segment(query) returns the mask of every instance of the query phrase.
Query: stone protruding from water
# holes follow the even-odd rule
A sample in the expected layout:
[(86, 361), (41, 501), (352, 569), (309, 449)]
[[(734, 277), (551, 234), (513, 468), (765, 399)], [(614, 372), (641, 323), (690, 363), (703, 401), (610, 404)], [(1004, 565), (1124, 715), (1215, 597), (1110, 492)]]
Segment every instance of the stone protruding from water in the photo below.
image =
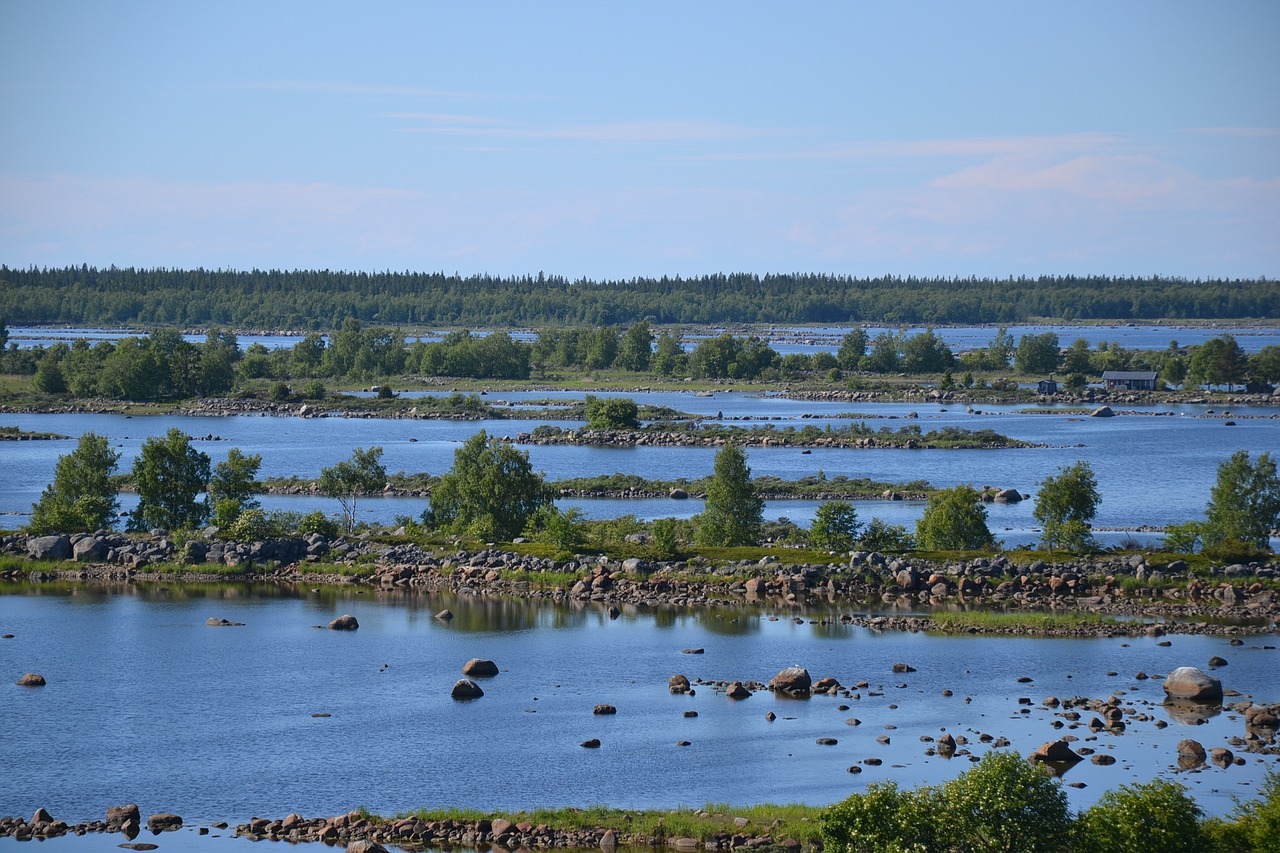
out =
[(19, 686), (30, 687), (38, 687), (46, 685), (46, 680), (43, 675), (36, 673), (26, 673), (19, 678), (15, 683)]
[(120, 806), (108, 807), (106, 814), (106, 821), (108, 828), (114, 831), (123, 830), (127, 832), (131, 826), (135, 831), (140, 825), (141, 821), (139, 806), (135, 803)]
[(466, 700), (479, 698), (483, 696), (484, 692), (476, 682), (468, 679), (460, 679), (453, 686), (451, 693), (452, 698), (460, 700)]
[(355, 616), (347, 614), (336, 618), (329, 623), (327, 627), (332, 630), (347, 631), (353, 631), (359, 629), (359, 624)]
[(1167, 677), (1163, 686), (1165, 692), (1170, 698), (1204, 702), (1220, 702), (1224, 695), (1221, 681), (1208, 675), (1196, 667), (1184, 666), (1174, 669)]
[(769, 688), (775, 692), (793, 696), (806, 696), (810, 694), (812, 686), (812, 680), (808, 670), (800, 666), (791, 666), (779, 672), (769, 683)]
[(668, 683), (670, 693), (675, 694), (684, 694), (690, 692), (690, 682), (687, 676), (679, 673), (671, 676)]
[(179, 829), (183, 826), (183, 820), (180, 816), (170, 813), (159, 813), (149, 816), (147, 823), (147, 828), (154, 833), (166, 831), (173, 831)]
[(1206, 752), (1202, 744), (1193, 739), (1183, 739), (1177, 744), (1178, 764), (1181, 769), (1193, 769), (1204, 765), (1207, 757)]
[(473, 658), (466, 663), (462, 668), (462, 673), (469, 677), (492, 677), (498, 675), (499, 671), (496, 663), (492, 660)]
[(1083, 760), (1082, 756), (1076, 753), (1065, 739), (1046, 743), (1037, 748), (1028, 759), (1034, 763), (1044, 762), (1051, 764), (1077, 763)]

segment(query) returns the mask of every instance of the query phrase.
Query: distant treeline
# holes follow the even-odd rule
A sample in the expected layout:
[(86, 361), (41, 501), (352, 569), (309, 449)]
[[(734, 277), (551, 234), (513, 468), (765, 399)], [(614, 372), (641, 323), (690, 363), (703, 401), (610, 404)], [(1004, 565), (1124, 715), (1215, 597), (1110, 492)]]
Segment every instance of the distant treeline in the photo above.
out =
[(553, 377), (561, 372), (606, 370), (670, 378), (763, 381), (812, 381), (829, 386), (847, 379), (847, 387), (860, 387), (861, 379), (844, 373), (939, 375), (938, 388), (971, 387), (984, 381), (973, 374), (998, 374), (991, 387), (1016, 391), (1006, 372), (1036, 376), (1065, 372), (1064, 385), (1074, 391), (1108, 370), (1152, 370), (1164, 385), (1234, 385), (1252, 382), (1269, 393), (1264, 383), (1280, 382), (1280, 346), (1267, 346), (1248, 356), (1228, 333), (1196, 346), (1181, 348), (1173, 341), (1162, 351), (1129, 350), (1103, 342), (1093, 350), (1083, 338), (1063, 349), (1056, 333), (1024, 334), (1017, 340), (1002, 326), (987, 347), (956, 353), (931, 329), (912, 334), (883, 331), (872, 338), (862, 326), (845, 333), (837, 352), (779, 354), (764, 338), (723, 333), (686, 346), (680, 334), (667, 329), (655, 336), (647, 320), (624, 327), (543, 329), (533, 342), (520, 342), (504, 331), (478, 336), (464, 330), (451, 331), (441, 341), (407, 343), (399, 329), (365, 326), (351, 318), (330, 338), (312, 331), (290, 348), (270, 349), (257, 342), (242, 350), (235, 334), (211, 327), (203, 344), (188, 342), (175, 328), (158, 328), (149, 335), (93, 344), (85, 339), (29, 348), (5, 347), (7, 328), (0, 317), (0, 373), (32, 376), (35, 389), (43, 393), (140, 401), (180, 400), (260, 387), (267, 381), (274, 400), (324, 398), (323, 378), (352, 383), (419, 376), (517, 380)]
[(1280, 317), (1280, 289), (1274, 281), (1147, 277), (1051, 276), (998, 279), (893, 277), (867, 278), (819, 274), (726, 274), (599, 281), (548, 276), (466, 276), (414, 272), (252, 271), (72, 267), (14, 269), (0, 265), (0, 313), (11, 324), (226, 326), (238, 328), (334, 329), (348, 318), (388, 325), (466, 326), (484, 328), (540, 326), (606, 326), (647, 320), (656, 324), (787, 323), (798, 324), (935, 324), (1022, 323), (1037, 319), (1080, 320), (1237, 319)]

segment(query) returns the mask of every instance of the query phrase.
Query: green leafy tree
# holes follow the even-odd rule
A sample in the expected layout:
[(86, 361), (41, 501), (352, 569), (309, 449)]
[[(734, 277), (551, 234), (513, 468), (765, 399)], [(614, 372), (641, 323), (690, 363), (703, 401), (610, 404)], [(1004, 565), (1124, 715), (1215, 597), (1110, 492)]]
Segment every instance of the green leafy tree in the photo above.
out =
[(844, 335), (839, 349), (836, 355), (837, 360), (842, 368), (849, 370), (857, 369), (867, 352), (869, 337), (865, 329), (859, 326), (853, 329)]
[(992, 370), (1006, 370), (1015, 352), (1015, 341), (1005, 326), (999, 326), (996, 334), (985, 350), (981, 352), (980, 364), (983, 369)]
[(872, 343), (870, 352), (861, 360), (860, 365), (861, 369), (874, 373), (888, 373), (898, 371), (901, 360), (901, 338), (890, 331), (884, 331), (877, 335)]
[(221, 331), (215, 327), (208, 331), (200, 353), (198, 386), (200, 394), (207, 395), (224, 394), (232, 389), (235, 379), (237, 362), (241, 355), (236, 337), (233, 333)]
[(139, 504), (129, 522), (130, 529), (163, 528), (169, 530), (195, 528), (208, 517), (208, 502), (198, 499), (210, 479), (210, 460), (208, 456), (192, 447), (190, 437), (173, 427), (164, 437), (152, 437), (145, 442), (133, 466), (133, 475), (139, 495)]
[(981, 500), (981, 494), (969, 485), (959, 485), (952, 488), (940, 490), (931, 495), (916, 528), (916, 542), (921, 549), (932, 551), (967, 550), (980, 550), (992, 548), (996, 543), (987, 523), (987, 511)]
[(593, 395), (585, 395), (585, 410), (588, 428), (606, 430), (615, 429), (631, 429), (638, 426), (638, 406), (631, 398), (599, 398)]
[(1247, 356), (1232, 335), (1222, 335), (1194, 348), (1190, 354), (1187, 372), (1187, 380), (1198, 385), (1225, 385), (1229, 387), (1244, 382), (1247, 375)]
[(705, 339), (699, 342), (689, 356), (689, 367), (695, 378), (728, 378), (731, 374), (731, 369), (737, 362), (742, 346), (739, 340), (726, 332), (717, 337)]
[(382, 491), (386, 483), (386, 471), (380, 460), (384, 449), (375, 446), (366, 450), (356, 447), (350, 458), (322, 470), (317, 484), (321, 493), (338, 500), (343, 510), (348, 533), (354, 530), (358, 501), (361, 496)]
[(1041, 543), (1048, 550), (1060, 549), (1078, 553), (1089, 550), (1093, 543), (1090, 525), (1101, 499), (1091, 466), (1086, 461), (1078, 461), (1074, 465), (1060, 469), (1058, 475), (1046, 478), (1040, 485), (1033, 514), (1042, 527)]
[(1272, 384), (1280, 383), (1280, 345), (1269, 345), (1264, 347), (1257, 353), (1248, 358), (1248, 373), (1251, 379)]
[(112, 477), (120, 455), (111, 449), (106, 438), (90, 432), (83, 435), (74, 451), (61, 457), (56, 465), (54, 481), (44, 490), (40, 498), (33, 506), (32, 518), (26, 529), (36, 535), (56, 533), (89, 532), (109, 527), (118, 508), (117, 492)]
[(552, 496), (541, 475), (532, 470), (528, 454), (489, 436), (482, 430), (470, 438), (456, 451), (452, 469), (441, 477), (432, 490), (429, 509), (423, 514), (423, 521), (430, 527), (473, 536), (485, 541), (508, 541), (521, 533), (532, 516), (542, 507), (550, 503)]
[(1037, 335), (1025, 334), (1020, 338), (1014, 357), (1015, 368), (1019, 373), (1027, 375), (1053, 372), (1057, 369), (1059, 358), (1059, 340), (1057, 335), (1051, 332), (1047, 332)]
[(34, 383), (37, 390), (43, 393), (56, 394), (64, 393), (68, 390), (68, 386), (63, 369), (63, 362), (69, 350), (66, 344), (58, 343), (48, 349), (39, 360), (34, 377)]
[(716, 547), (727, 547), (757, 544), (763, 523), (764, 500), (755, 494), (744, 452), (735, 445), (727, 444), (716, 454), (712, 477), (707, 489), (704, 511), (696, 519), (697, 526), (696, 539), (699, 544)]
[(622, 334), (622, 340), (618, 345), (618, 353), (613, 358), (613, 367), (622, 370), (630, 370), (636, 373), (649, 369), (649, 361), (653, 359), (653, 329), (649, 327), (649, 320), (641, 320)]
[(848, 501), (836, 500), (823, 503), (816, 511), (814, 521), (810, 529), (809, 538), (816, 547), (837, 552), (850, 550), (856, 541), (861, 527), (857, 517), (856, 509)]
[(666, 376), (681, 374), (686, 370), (688, 362), (688, 354), (684, 351), (681, 336), (664, 330), (658, 337), (656, 343), (656, 350), (651, 361), (651, 367), (656, 373)]
[(946, 344), (931, 328), (923, 332), (905, 339), (902, 343), (902, 359), (901, 366), (903, 371), (910, 374), (933, 373), (941, 373), (955, 364), (955, 356)]
[(1280, 517), (1280, 481), (1275, 460), (1267, 453), (1262, 453), (1254, 464), (1247, 451), (1239, 451), (1218, 466), (1216, 482), (1212, 489), (1201, 534), (1205, 547), (1214, 547), (1231, 542), (1240, 543), (1260, 549), (1268, 549), (1270, 533)]
[(1077, 849), (1084, 853), (1144, 853), (1157, 850), (1163, 853), (1200, 853), (1211, 849), (1200, 822), (1202, 811), (1181, 784), (1158, 779), (1145, 784), (1128, 784), (1104, 793), (1097, 803), (1081, 814), (1078, 824)]
[(230, 448), (227, 459), (214, 465), (207, 490), (208, 497), (213, 507), (213, 523), (221, 527), (235, 522), (239, 515), (246, 510), (260, 506), (255, 495), (261, 492), (261, 485), (256, 478), (261, 462), (260, 454), (246, 455), (237, 448)]

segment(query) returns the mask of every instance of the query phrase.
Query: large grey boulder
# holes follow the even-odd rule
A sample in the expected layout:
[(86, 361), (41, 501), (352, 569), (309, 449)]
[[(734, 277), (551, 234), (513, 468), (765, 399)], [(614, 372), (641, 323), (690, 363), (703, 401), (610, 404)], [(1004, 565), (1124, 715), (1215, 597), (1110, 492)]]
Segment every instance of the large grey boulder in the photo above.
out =
[(336, 618), (329, 623), (327, 627), (333, 630), (350, 631), (359, 629), (359, 624), (357, 620), (354, 616), (348, 614)]
[(72, 545), (70, 537), (63, 534), (31, 538), (27, 542), (27, 549), (29, 557), (39, 560), (69, 560), (72, 556)]
[(792, 696), (807, 696), (811, 692), (812, 682), (810, 674), (804, 667), (792, 666), (781, 671), (770, 681), (769, 688), (776, 692)]
[(100, 562), (106, 559), (109, 548), (104, 541), (92, 536), (85, 536), (75, 542), (72, 549), (74, 559), (78, 562)]
[(1220, 702), (1224, 696), (1221, 681), (1208, 675), (1196, 667), (1185, 666), (1174, 669), (1167, 677), (1162, 688), (1169, 697), (1176, 699), (1207, 702)]

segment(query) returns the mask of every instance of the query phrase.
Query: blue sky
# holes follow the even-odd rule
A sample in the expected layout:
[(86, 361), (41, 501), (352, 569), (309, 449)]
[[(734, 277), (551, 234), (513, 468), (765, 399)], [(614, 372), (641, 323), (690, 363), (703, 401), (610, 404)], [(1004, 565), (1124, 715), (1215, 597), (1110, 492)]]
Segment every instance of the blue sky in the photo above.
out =
[(604, 278), (742, 271), (991, 276), (1080, 273), (1250, 277), (1280, 275), (1280, 2), (1030, 2), (734, 3), (110, 2), (2, 0), (0, 18), (0, 261), (11, 266), (80, 264), (190, 267), (384, 269)]

